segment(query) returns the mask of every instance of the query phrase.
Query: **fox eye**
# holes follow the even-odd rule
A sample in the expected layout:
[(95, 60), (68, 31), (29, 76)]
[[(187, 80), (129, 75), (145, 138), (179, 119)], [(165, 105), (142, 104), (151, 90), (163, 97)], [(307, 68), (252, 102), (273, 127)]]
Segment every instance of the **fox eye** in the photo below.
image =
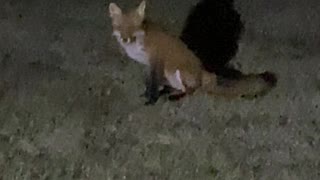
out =
[(121, 41), (124, 43), (131, 43), (131, 38), (121, 38)]
[(136, 41), (136, 37), (134, 36), (127, 38), (121, 38), (121, 41), (124, 43), (131, 43)]

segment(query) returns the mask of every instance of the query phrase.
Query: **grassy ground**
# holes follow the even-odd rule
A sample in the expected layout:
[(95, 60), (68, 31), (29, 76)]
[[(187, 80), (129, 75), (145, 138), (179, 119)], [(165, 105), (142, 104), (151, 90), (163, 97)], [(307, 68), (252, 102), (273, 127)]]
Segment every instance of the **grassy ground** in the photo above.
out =
[[(237, 1), (236, 5), (243, 18), (247, 30), (241, 41), (240, 50), (233, 63), (245, 72), (262, 72), (266, 70), (275, 72), (279, 77), (278, 86), (264, 97), (253, 100), (238, 99), (233, 101), (212, 97), (199, 93), (174, 103), (161, 99), (156, 106), (143, 106), (144, 100), (139, 96), (144, 90), (142, 67), (120, 54), (116, 43), (111, 36), (110, 20), (107, 15), (107, 2), (100, 0), (93, 1), (75, 0), (64, 1), (18, 0), (3, 0), (0, 8), (0, 179), (6, 180), (19, 179), (87, 179), (94, 180), (105, 179), (109, 180), (118, 179), (157, 180), (218, 179), (307, 180), (315, 180), (320, 178), (320, 70), (318, 49), (320, 44), (319, 17), (320, 4), (317, 0), (299, 1), (279, 1), (273, 0)], [(179, 33), (190, 6), (198, 1), (184, 0), (152, 0), (149, 5), (148, 14), (167, 26), (172, 32)], [(119, 0), (118, 3), (131, 8), (136, 2), (125, 3)]]

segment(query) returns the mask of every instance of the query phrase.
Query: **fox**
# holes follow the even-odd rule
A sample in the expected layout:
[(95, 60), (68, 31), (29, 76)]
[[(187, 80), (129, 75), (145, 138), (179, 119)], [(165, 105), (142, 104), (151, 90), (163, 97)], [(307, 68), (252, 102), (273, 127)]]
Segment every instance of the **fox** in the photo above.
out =
[(161, 27), (146, 17), (146, 1), (144, 0), (135, 8), (124, 12), (116, 3), (111, 2), (109, 5), (109, 15), (111, 19), (112, 29), (112, 34), (130, 59), (147, 66), (148, 72), (145, 84), (146, 88), (143, 94), (146, 98), (145, 105), (154, 105), (163, 94), (168, 94), (168, 100), (173, 101), (178, 100), (187, 95), (193, 94), (196, 90), (201, 89), (207, 93), (212, 95), (223, 96), (227, 98), (248, 97), (266, 93), (270, 89), (275, 86), (276, 79), (274, 73), (266, 72), (258, 75), (254, 74), (248, 74), (240, 79), (223, 81), (216, 74), (205, 70), (200, 59), (192, 52), (182, 40), (166, 31)]

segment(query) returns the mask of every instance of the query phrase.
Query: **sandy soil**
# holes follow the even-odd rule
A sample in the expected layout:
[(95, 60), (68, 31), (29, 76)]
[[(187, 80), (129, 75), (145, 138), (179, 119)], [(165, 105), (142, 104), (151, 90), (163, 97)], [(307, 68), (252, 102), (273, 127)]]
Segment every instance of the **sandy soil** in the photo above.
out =
[[(266, 70), (275, 72), (279, 77), (278, 86), (264, 97), (253, 100), (238, 99), (233, 101), (209, 96), (199, 93), (174, 103), (162, 99), (154, 106), (143, 106), (144, 100), (138, 96), (144, 91), (143, 76), (143, 67), (120, 54), (116, 43), (111, 36), (110, 20), (107, 15), (107, 1), (98, 0), (94, 1), (76, 0), (61, 1), (47, 0), (1, 0), (0, 12), (0, 179), (6, 180), (19, 179), (70, 179), (111, 180), (115, 179), (160, 180), (216, 179), (309, 180), (320, 180), (320, 65), (319, 61), (320, 31), (320, 0), (273, 0), (237, 1), (236, 6), (241, 14), (246, 27), (246, 32), (241, 40), (240, 51), (232, 62), (244, 72), (262, 72)], [(198, 0), (151, 0), (148, 7), (148, 13), (175, 33), (179, 33), (189, 9)], [(125, 7), (131, 7), (138, 1), (120, 1), (116, 1)]]

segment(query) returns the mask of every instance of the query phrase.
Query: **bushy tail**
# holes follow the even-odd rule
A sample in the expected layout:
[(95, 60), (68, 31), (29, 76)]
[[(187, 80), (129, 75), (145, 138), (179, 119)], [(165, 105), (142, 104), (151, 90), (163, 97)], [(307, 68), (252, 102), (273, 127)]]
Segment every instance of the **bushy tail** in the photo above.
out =
[[(233, 80), (222, 79), (216, 78), (213, 84), (213, 86), (211, 82), (209, 83), (211, 84), (210, 89), (207, 82), (206, 88), (208, 92), (208, 93), (219, 96), (223, 96), (229, 98), (243, 97), (248, 98), (253, 98), (259, 96), (265, 95), (268, 91), (275, 87), (277, 83), (277, 79), (275, 75), (273, 73), (269, 72), (265, 72), (260, 74), (256, 74), (242, 75), (239, 79)], [(205, 75), (208, 76), (208, 74)]]

